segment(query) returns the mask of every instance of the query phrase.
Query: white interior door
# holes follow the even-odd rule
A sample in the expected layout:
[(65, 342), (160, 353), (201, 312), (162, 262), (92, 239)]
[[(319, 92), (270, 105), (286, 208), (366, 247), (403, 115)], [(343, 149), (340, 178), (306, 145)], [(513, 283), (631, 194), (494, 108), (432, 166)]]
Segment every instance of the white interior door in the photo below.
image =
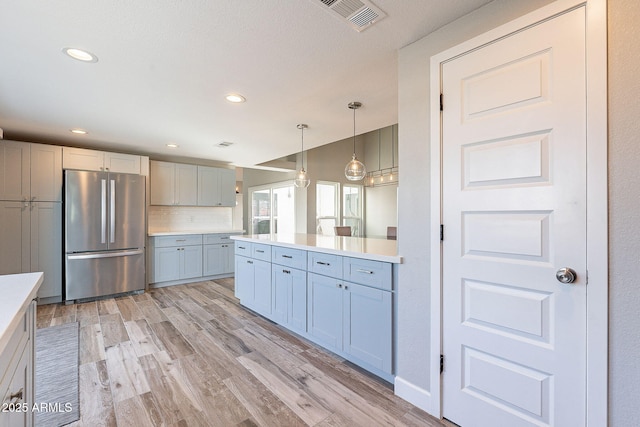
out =
[[(442, 117), (442, 215), (445, 235), (442, 243), (443, 269), (442, 342), (445, 366), (442, 378), (442, 416), (462, 426), (585, 426), (586, 394), (586, 173), (585, 8), (579, 8), (474, 50), (441, 65), (444, 106)], [(572, 284), (559, 283), (555, 273), (564, 266), (577, 272)]]

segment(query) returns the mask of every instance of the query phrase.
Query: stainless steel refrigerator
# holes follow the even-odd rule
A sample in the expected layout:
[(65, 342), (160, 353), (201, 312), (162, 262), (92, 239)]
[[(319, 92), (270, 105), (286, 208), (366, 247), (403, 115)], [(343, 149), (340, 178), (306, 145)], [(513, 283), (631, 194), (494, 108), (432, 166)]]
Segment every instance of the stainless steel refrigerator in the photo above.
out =
[(65, 302), (141, 290), (145, 289), (145, 261), (144, 250), (146, 233), (145, 228), (145, 177), (139, 175), (99, 172), (66, 170), (64, 183), (65, 233)]

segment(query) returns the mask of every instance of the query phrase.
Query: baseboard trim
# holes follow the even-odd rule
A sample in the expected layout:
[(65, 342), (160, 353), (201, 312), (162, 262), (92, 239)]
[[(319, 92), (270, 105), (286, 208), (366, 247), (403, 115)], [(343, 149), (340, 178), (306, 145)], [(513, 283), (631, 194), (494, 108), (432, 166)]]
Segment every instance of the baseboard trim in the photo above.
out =
[(396, 375), (395, 379), (394, 388), (395, 395), (407, 401), (417, 407), (435, 416), (440, 411), (433, 411), (433, 403), (431, 393)]

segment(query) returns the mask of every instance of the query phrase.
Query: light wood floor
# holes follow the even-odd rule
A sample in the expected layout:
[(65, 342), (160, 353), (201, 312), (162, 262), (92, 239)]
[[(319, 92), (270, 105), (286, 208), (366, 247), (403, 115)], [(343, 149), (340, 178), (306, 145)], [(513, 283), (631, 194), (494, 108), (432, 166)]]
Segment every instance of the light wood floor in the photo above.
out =
[(305, 426), (366, 426), (385, 425), (442, 427), (441, 422), (394, 395), (390, 385), (361, 371), (342, 359), (294, 335), (240, 306), (233, 295), (233, 278), (158, 289), (139, 295), (66, 306), (50, 305), (38, 307), (37, 327), (41, 328), (74, 321), (80, 322), (80, 420), (71, 426)]

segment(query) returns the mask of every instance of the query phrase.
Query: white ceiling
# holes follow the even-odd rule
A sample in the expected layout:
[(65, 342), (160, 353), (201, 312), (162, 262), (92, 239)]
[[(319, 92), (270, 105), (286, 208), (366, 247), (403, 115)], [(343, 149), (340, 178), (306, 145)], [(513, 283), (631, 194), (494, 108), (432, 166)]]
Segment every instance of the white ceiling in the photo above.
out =
[[(0, 19), (0, 125), (7, 138), (47, 141), (141, 153), (171, 155), (216, 160), (242, 166), (250, 166), (297, 152), (300, 146), (300, 133), (295, 124), (306, 122), (305, 149), (327, 144), (353, 135), (353, 112), (346, 107), (350, 101), (362, 101), (363, 107), (356, 112), (356, 130), (359, 134), (397, 123), (397, 50), (491, 0), (372, 0), (388, 17), (359, 33), (315, 0), (172, 0), (100, 1), (2, 0)], [(98, 55), (98, 63), (81, 63), (61, 53), (64, 47), (84, 48)], [(246, 103), (234, 105), (224, 100), (224, 94), (237, 91), (248, 99)], [(90, 133), (83, 136), (72, 135), (69, 129), (79, 127)], [(230, 148), (215, 147), (222, 141), (234, 142)], [(176, 142), (181, 147), (171, 151), (165, 145)]]

